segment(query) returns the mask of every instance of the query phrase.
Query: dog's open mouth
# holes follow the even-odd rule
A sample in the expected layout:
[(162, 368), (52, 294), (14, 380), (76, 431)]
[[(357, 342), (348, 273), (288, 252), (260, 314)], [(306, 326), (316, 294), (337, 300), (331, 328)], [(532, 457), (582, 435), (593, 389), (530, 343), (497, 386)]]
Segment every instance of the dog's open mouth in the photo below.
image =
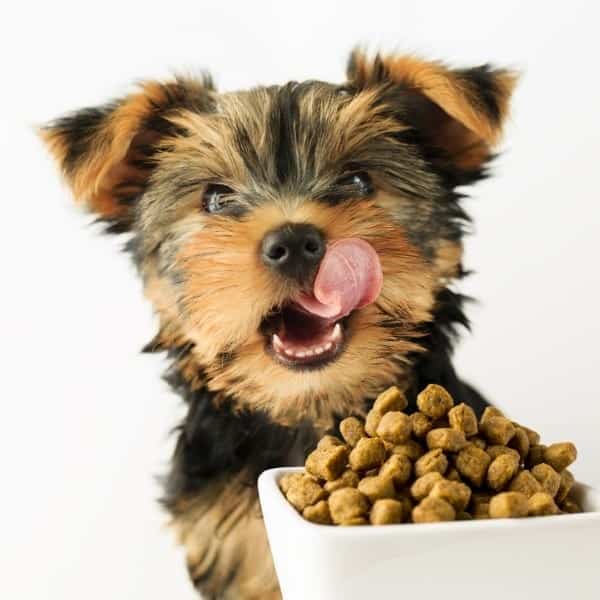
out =
[(276, 359), (287, 366), (294, 367), (309, 368), (320, 367), (336, 359), (342, 351), (344, 346), (345, 318), (339, 320), (321, 317), (304, 310), (298, 303), (289, 303), (280, 311), (269, 316), (265, 322), (265, 331), (268, 337), (267, 342), (270, 350)]
[(320, 265), (313, 284), (312, 292), (299, 294), (277, 311), (266, 318), (262, 327), (267, 337), (268, 348), (278, 361), (289, 367), (309, 368), (320, 367), (336, 359), (344, 348), (348, 318), (352, 312), (373, 302), (380, 293), (382, 284), (382, 269), (377, 254), (371, 245), (362, 239), (346, 238), (329, 245)]

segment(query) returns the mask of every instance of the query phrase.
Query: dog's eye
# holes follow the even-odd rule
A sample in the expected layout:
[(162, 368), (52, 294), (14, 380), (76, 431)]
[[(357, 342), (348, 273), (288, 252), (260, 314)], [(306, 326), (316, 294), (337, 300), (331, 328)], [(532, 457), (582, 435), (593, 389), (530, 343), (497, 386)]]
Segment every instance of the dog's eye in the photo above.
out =
[(227, 196), (233, 194), (234, 192), (230, 187), (220, 184), (208, 184), (204, 192), (202, 199), (202, 205), (205, 212), (210, 213), (217, 213), (223, 210), (227, 204)]
[(367, 172), (355, 172), (344, 176), (336, 182), (336, 186), (343, 189), (339, 191), (344, 191), (352, 195), (368, 196), (372, 194), (374, 190), (373, 184), (371, 178)]

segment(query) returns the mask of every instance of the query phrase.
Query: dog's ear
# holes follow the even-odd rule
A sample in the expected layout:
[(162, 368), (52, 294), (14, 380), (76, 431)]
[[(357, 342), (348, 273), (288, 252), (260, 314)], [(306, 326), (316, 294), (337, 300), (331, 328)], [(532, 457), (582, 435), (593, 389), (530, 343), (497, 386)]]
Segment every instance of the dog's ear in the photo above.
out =
[(494, 145), (498, 142), (508, 111), (510, 97), (517, 81), (517, 74), (509, 70), (495, 69), (487, 65), (466, 69), (451, 69), (438, 62), (429, 62), (410, 56), (376, 56), (370, 59), (357, 49), (350, 57), (347, 74), (350, 86), (357, 90), (379, 88), (385, 101), (397, 107), (398, 115), (414, 132), (419, 141), (430, 150), (430, 158), (465, 171), (478, 171), (490, 156)]
[(82, 202), (103, 221), (109, 224), (108, 230), (114, 232), (128, 231), (133, 220), (135, 203), (145, 189), (154, 166), (159, 144), (166, 136), (176, 134), (176, 128), (169, 118), (182, 109), (201, 111), (211, 109), (213, 87), (210, 78), (205, 75), (202, 79), (178, 78), (168, 82), (147, 82), (140, 84), (138, 90), (120, 99), (98, 107), (82, 109), (40, 128), (40, 135), (57, 161), (77, 200)]

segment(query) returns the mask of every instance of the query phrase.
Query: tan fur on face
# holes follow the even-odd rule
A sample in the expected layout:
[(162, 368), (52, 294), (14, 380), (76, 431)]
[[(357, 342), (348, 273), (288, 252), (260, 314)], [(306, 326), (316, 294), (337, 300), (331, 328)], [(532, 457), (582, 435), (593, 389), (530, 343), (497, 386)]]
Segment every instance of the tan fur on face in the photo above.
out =
[[(371, 199), (330, 207), (310, 202), (283, 201), (255, 209), (250, 220), (233, 221), (219, 218), (207, 218), (201, 227), (189, 226), (189, 239), (182, 243), (176, 267), (185, 282), (178, 298), (186, 336), (195, 343), (193, 352), (206, 371), (209, 389), (232, 396), (243, 406), (264, 409), (280, 422), (294, 422), (305, 417), (327, 423), (333, 412), (343, 413), (362, 409), (363, 398), (375, 395), (381, 388), (396, 381), (406, 367), (406, 354), (417, 350), (418, 326), (430, 318), (436, 281), (434, 267), (426, 263), (402, 232)], [(342, 355), (332, 364), (318, 371), (293, 371), (281, 365), (265, 352), (265, 340), (259, 329), (261, 321), (271, 309), (290, 299), (298, 289), (274, 276), (260, 261), (258, 247), (266, 232), (284, 222), (310, 222), (325, 232), (328, 242), (347, 237), (359, 237), (371, 243), (381, 260), (384, 277), (382, 292), (376, 303), (360, 310), (351, 316), (348, 344)], [(234, 360), (222, 365), (218, 355), (234, 351)], [(390, 319), (396, 321), (393, 331), (382, 324)]]

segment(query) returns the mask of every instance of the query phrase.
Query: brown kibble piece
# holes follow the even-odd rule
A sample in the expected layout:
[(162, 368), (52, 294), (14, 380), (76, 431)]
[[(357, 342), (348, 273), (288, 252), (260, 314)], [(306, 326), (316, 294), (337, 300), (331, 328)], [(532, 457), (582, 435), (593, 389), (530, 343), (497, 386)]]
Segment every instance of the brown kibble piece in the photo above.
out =
[(306, 471), (315, 477), (329, 481), (337, 479), (344, 471), (348, 462), (348, 451), (346, 446), (329, 446), (331, 447), (318, 448), (309, 454), (306, 460), (305, 465)]
[(392, 386), (380, 394), (376, 399), (373, 405), (373, 409), (383, 414), (390, 411), (403, 411), (408, 407), (408, 402), (403, 392), (395, 386)]
[(394, 444), (402, 444), (410, 439), (412, 428), (410, 418), (404, 413), (396, 411), (390, 411), (383, 415), (376, 429), (376, 435), (384, 440)]
[(567, 513), (573, 514), (582, 512), (582, 508), (576, 501), (572, 499), (567, 497), (563, 501), (560, 506), (563, 511)]
[(456, 457), (456, 468), (462, 476), (478, 487), (482, 485), (491, 461), (489, 455), (483, 450), (473, 445), (467, 445), (464, 449), (460, 451)]
[(424, 437), (432, 428), (432, 420), (428, 416), (418, 411), (409, 416), (410, 418), (414, 437), (420, 438)]
[(445, 416), (452, 407), (454, 403), (452, 398), (448, 392), (441, 386), (434, 384), (429, 384), (423, 391), (418, 394), (417, 399), (417, 405), (420, 411), (433, 419), (437, 419)]
[(521, 457), (519, 453), (516, 449), (507, 446), (501, 445), (491, 445), (486, 448), (486, 451), (492, 460), (494, 460), (501, 455), (505, 454), (511, 455), (515, 457), (520, 464), (521, 460)]
[(509, 446), (517, 451), (523, 460), (527, 457), (530, 447), (530, 443), (527, 434), (524, 429), (520, 427), (516, 427), (514, 437), (509, 441)]
[(493, 460), (489, 466), (487, 474), (487, 482), (489, 487), (496, 491), (502, 490), (515, 476), (519, 468), (519, 459), (511, 454), (501, 454)]
[(365, 428), (363, 422), (359, 419), (355, 417), (348, 417), (340, 422), (339, 428), (342, 436), (349, 446), (354, 447), (361, 438), (365, 436)]
[(412, 512), (412, 518), (415, 523), (426, 523), (452, 521), (456, 518), (456, 513), (451, 504), (440, 498), (436, 498), (429, 496), (421, 501), (419, 505), (414, 508)]
[(554, 468), (557, 472), (561, 472), (573, 463), (577, 457), (577, 451), (575, 445), (569, 442), (550, 444), (544, 451), (544, 461)]
[(456, 482), (452, 481), (442, 480), (434, 484), (428, 497), (436, 498), (440, 498), (450, 503), (457, 512), (464, 511), (468, 506), (471, 496), (471, 489), (463, 483)]
[(503, 417), (495, 416), (491, 416), (482, 423), (480, 429), (487, 440), (492, 444), (506, 445), (511, 440), (515, 433), (515, 428), (511, 421)]
[(492, 518), (510, 518), (527, 517), (529, 509), (527, 496), (519, 492), (513, 491), (501, 493), (493, 497), (489, 504), (489, 516)]
[(355, 488), (345, 488), (334, 491), (329, 498), (329, 508), (333, 522), (339, 524), (344, 524), (353, 519), (364, 517), (368, 511), (369, 505), (367, 498)]
[(437, 429), (433, 429), (427, 434), (426, 439), (427, 444), (430, 449), (434, 449), (438, 448), (450, 452), (459, 452), (467, 443), (464, 432), (451, 428), (439, 428)]
[(392, 454), (382, 466), (379, 472), (380, 477), (387, 477), (391, 479), (395, 486), (399, 488), (407, 483), (412, 473), (412, 464), (408, 456)]
[(478, 436), (474, 436), (470, 438), (469, 438), (468, 442), (474, 445), (480, 449), (485, 450), (487, 447), (487, 441), (482, 438)]
[(302, 475), (301, 478), (290, 483), (286, 496), (288, 500), (298, 511), (302, 511), (308, 506), (312, 505), (325, 498), (326, 494), (325, 490), (315, 481), (307, 475)]
[(401, 523), (403, 518), (403, 503), (393, 499), (380, 499), (375, 502), (372, 507), (370, 513), (370, 521), (372, 525), (380, 525)]
[(378, 476), (364, 477), (358, 484), (358, 490), (368, 498), (372, 502), (381, 499), (394, 498), (395, 494), (395, 489), (392, 481), (390, 478)]
[(561, 478), (559, 474), (549, 465), (545, 463), (541, 463), (532, 467), (531, 472), (532, 474), (540, 484), (545, 492), (549, 493), (552, 497), (556, 496), (560, 486)]
[(413, 498), (419, 501), (428, 496), (433, 488), (435, 484), (443, 480), (443, 476), (437, 471), (433, 471), (418, 478), (412, 485), (410, 489), (410, 492)]
[(535, 431), (527, 427), (520, 425), (520, 427), (524, 430), (528, 437), (530, 447), (534, 445), (539, 445), (540, 441), (540, 434)]
[(359, 475), (350, 469), (344, 471), (340, 477), (332, 481), (328, 481), (324, 484), (324, 488), (326, 492), (331, 493), (336, 490), (346, 487), (357, 487), (359, 480)]
[(321, 500), (312, 506), (308, 506), (303, 510), (302, 515), (306, 520), (319, 524), (323, 524), (327, 525), (332, 524), (332, 521), (328, 503), (326, 500)]
[(368, 520), (364, 517), (355, 517), (357, 518), (350, 519), (346, 521), (339, 523), (339, 525), (344, 526), (361, 526), (368, 525)]
[(541, 485), (537, 480), (528, 470), (521, 470), (509, 484), (509, 490), (515, 492), (519, 492), (530, 498), (533, 494), (544, 491)]
[(566, 468), (560, 475), (561, 479), (558, 491), (556, 495), (556, 501), (561, 504), (565, 499), (571, 490), (575, 482), (575, 479), (572, 473)]
[(299, 472), (289, 473), (290, 474), (283, 475), (279, 481), (279, 486), (283, 493), (286, 494), (291, 486), (295, 483), (300, 481), (305, 475)]
[(544, 462), (544, 452), (547, 446), (540, 444), (530, 446), (530, 450), (527, 458), (525, 462), (528, 468), (531, 468), (536, 465)]
[(463, 432), (465, 436), (469, 437), (477, 434), (478, 428), (477, 418), (473, 409), (469, 406), (463, 403), (461, 403), (451, 409), (448, 413), (448, 418), (450, 426), (454, 429)]
[(491, 417), (504, 417), (503, 413), (497, 408), (492, 406), (487, 406), (484, 410), (480, 419), (480, 426), (488, 419)]
[(378, 410), (372, 409), (367, 414), (364, 427), (365, 431), (369, 436), (374, 437), (376, 436), (376, 430), (383, 415)]
[(324, 449), (337, 446), (344, 446), (343, 442), (337, 437), (333, 435), (327, 435), (323, 436), (320, 440), (317, 445), (317, 449)]
[(403, 444), (396, 445), (392, 448), (391, 452), (394, 454), (403, 455), (407, 457), (414, 462), (418, 460), (425, 452), (424, 448), (415, 440), (409, 440)]
[(426, 453), (415, 462), (415, 476), (420, 477), (430, 472), (438, 472), (444, 474), (448, 467), (448, 460), (441, 449), (434, 449)]
[(490, 518), (489, 509), (489, 501), (487, 502), (480, 502), (474, 505), (472, 512), (473, 519), (477, 520), (488, 519)]
[(374, 468), (379, 468), (384, 461), (386, 454), (385, 448), (382, 440), (375, 438), (362, 438), (353, 449), (350, 453), (349, 460), (351, 468), (355, 471), (365, 471)]
[(559, 510), (554, 501), (551, 495), (545, 492), (537, 492), (528, 499), (528, 503), (529, 509), (528, 514), (531, 516), (539, 516), (554, 515), (559, 513)]

